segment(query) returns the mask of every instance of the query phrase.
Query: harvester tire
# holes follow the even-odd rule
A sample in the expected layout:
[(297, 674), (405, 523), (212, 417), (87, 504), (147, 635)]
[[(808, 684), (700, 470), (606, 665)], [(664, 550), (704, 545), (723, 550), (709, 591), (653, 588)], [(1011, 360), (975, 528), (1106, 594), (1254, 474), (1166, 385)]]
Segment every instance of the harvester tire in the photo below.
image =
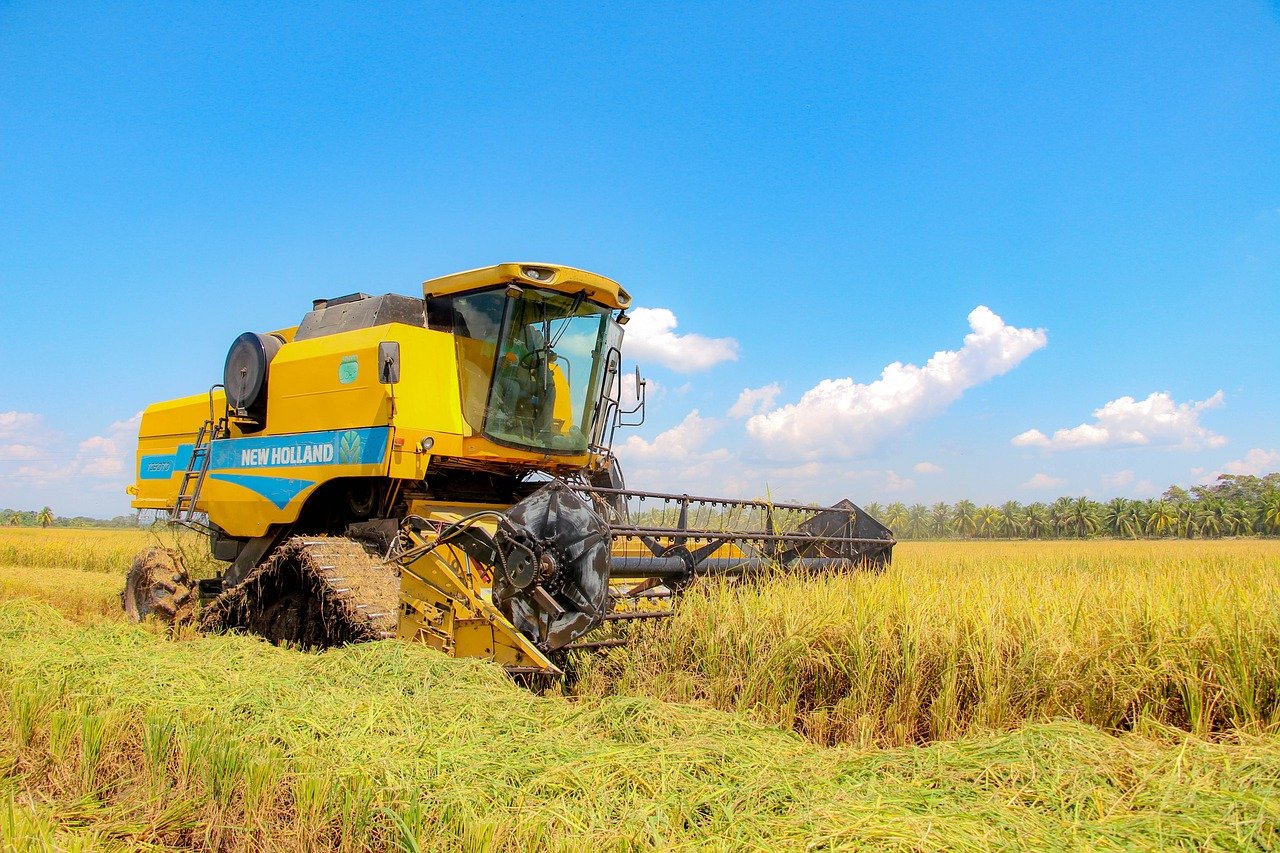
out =
[(193, 621), (195, 616), (195, 603), (194, 584), (189, 576), (179, 553), (171, 549), (158, 546), (151, 546), (140, 551), (132, 562), (121, 597), (122, 606), (129, 619), (134, 622), (144, 622), (150, 615), (176, 628)]

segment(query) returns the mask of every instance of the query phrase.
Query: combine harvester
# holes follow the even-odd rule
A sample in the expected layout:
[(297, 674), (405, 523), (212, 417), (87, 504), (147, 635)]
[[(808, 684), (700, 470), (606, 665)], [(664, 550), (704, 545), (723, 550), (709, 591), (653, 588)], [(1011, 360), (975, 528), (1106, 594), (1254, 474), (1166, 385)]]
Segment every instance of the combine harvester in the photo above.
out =
[(615, 430), (643, 420), (644, 384), (636, 371), (636, 400), (621, 402), (621, 345), (631, 296), (613, 280), (564, 266), (516, 263), (468, 271), (424, 282), (422, 297), (358, 294), (315, 302), (298, 326), (264, 334), (246, 332), (232, 342), (222, 383), (201, 394), (151, 405), (142, 416), (132, 505), (208, 533), (212, 555), (228, 565), (220, 577), (193, 582), (174, 551), (148, 548), (133, 562), (121, 600), (131, 618), (199, 619), (202, 631), (242, 630), (308, 648), (395, 637), (426, 643), (449, 655), (488, 658), (516, 673), (554, 675), (565, 651), (621, 644), (621, 638), (588, 636), (606, 623), (670, 615), (663, 603), (701, 575), (741, 576), (774, 568), (800, 572), (885, 565), (895, 544), (890, 531), (850, 502), (818, 507), (628, 490), (611, 446)]

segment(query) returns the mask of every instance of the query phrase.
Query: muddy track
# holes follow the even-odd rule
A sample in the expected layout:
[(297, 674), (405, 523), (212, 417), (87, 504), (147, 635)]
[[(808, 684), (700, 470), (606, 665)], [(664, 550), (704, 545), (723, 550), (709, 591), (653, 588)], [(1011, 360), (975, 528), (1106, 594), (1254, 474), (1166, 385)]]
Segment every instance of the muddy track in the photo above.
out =
[(237, 629), (258, 635), (277, 643), (287, 643), (306, 648), (319, 648), (395, 637), (397, 625), (400, 581), (397, 566), (386, 564), (357, 540), (338, 537), (292, 537), (280, 545), (267, 560), (252, 570), (241, 584), (224, 592), (204, 610), (200, 629), (215, 632)]

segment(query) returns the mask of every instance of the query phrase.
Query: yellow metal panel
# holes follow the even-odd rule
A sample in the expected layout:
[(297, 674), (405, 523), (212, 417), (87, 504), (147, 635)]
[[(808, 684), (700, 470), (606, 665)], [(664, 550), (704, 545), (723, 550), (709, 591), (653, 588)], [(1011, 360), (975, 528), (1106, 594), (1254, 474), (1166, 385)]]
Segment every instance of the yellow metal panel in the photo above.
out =
[[(358, 464), (288, 465), (272, 461), (268, 471), (254, 464), (223, 466), (203, 482), (197, 507), (233, 536), (262, 536), (270, 525), (294, 522), (307, 498), (323, 483), (338, 477), (390, 477), (421, 480), (435, 456), (539, 467), (554, 473), (568, 473), (585, 465), (588, 455), (562, 456), (504, 447), (473, 433), (463, 418), (456, 344), (453, 335), (399, 323), (285, 343), (270, 364), (266, 426), (258, 432), (244, 432), (245, 424), (231, 422), (231, 438), (250, 448), (263, 444), (263, 439), (294, 439), (303, 447), (320, 433), (388, 427), (386, 456)], [(155, 404), (144, 411), (139, 436), (137, 480), (132, 492), (135, 509), (165, 509), (173, 506), (198, 428), (209, 416), (209, 394), (200, 394)], [(380, 382), (377, 346), (383, 341), (400, 342), (401, 381), (392, 388)], [(225, 398), (220, 390), (213, 397), (215, 420), (225, 413)], [(271, 499), (258, 492), (270, 485)], [(431, 438), (429, 450), (421, 447), (425, 438)], [(292, 328), (281, 333), (291, 340)], [(289, 483), (267, 483), (263, 478)]]
[(504, 666), (559, 674), (559, 669), (483, 596), (469, 559), (465, 554), (449, 546), (443, 546), (423, 555), (402, 567), (400, 620), (397, 635), (401, 639), (425, 642), (453, 656), (490, 659)]
[[(594, 273), (566, 266), (536, 262), (522, 262), (501, 264), (457, 273), (423, 282), (424, 297), (441, 296), (489, 287), (514, 281), (523, 286), (544, 288), (569, 293), (586, 292), (587, 298), (614, 309), (625, 309), (631, 305), (631, 295), (616, 282)], [(548, 272), (550, 277), (533, 278), (524, 271), (530, 268)]]
[(379, 341), (392, 338), (387, 327), (375, 327), (289, 343), (283, 346), (270, 364), (266, 434), (280, 434), (390, 423), (390, 399), (386, 386), (380, 383), (377, 360)]

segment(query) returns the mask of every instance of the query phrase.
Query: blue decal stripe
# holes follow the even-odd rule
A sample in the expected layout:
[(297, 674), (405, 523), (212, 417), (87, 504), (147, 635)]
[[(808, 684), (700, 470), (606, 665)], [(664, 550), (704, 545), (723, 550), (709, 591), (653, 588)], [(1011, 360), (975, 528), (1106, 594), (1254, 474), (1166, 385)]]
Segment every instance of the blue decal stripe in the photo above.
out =
[(381, 464), (385, 459), (390, 433), (390, 427), (367, 428), (233, 439), (221, 439), (213, 443), (210, 470), (324, 466), (328, 465)]
[[(212, 443), (209, 471), (214, 471), (346, 465), (377, 465), (385, 462), (390, 438), (390, 427), (371, 427), (343, 430), (217, 440)], [(166, 480), (185, 471), (190, 462), (193, 449), (192, 444), (181, 444), (172, 455), (147, 455), (140, 459), (139, 476), (141, 480)]]
[(313, 481), (256, 475), (209, 473), (210, 478), (227, 482), (244, 487), (268, 499), (282, 510), (290, 501), (305, 489), (315, 484)]

